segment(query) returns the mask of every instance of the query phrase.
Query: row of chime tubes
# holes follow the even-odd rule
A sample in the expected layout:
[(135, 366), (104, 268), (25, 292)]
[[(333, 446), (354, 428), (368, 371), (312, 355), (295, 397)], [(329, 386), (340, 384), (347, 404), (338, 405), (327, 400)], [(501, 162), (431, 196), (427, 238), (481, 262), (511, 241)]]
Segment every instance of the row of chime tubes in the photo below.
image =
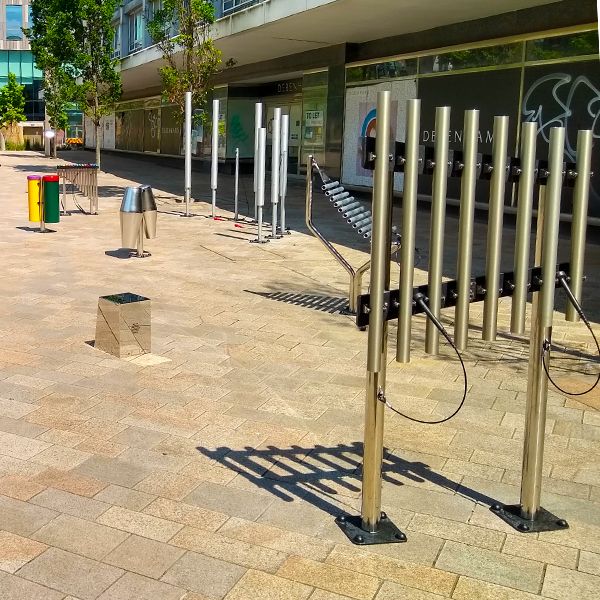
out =
[[(573, 186), (573, 211), (571, 245), (571, 288), (576, 298), (581, 301), (581, 294), (591, 163), (592, 131), (579, 131), (577, 141), (577, 163), (570, 169), (542, 169), (536, 160), (537, 124), (529, 122), (522, 124), (519, 166), (512, 169), (512, 179), (518, 181), (518, 198), (512, 303), (510, 332), (519, 335), (524, 334), (527, 296), (529, 289), (530, 242), (535, 184), (540, 183), (540, 194), (552, 191), (560, 196), (566, 177)], [(463, 152), (459, 167), (461, 179), (454, 342), (459, 350), (467, 349), (468, 333), (476, 182), (481, 164), (478, 160), (479, 110), (466, 110), (464, 120)], [(411, 325), (418, 174), (422, 160), (419, 156), (420, 107), (419, 101), (408, 101), (404, 167), (404, 183), (401, 264), (397, 350), (397, 362), (410, 361)], [(497, 325), (504, 201), (509, 171), (507, 152), (509, 120), (508, 116), (496, 116), (494, 120), (491, 164), (486, 165), (490, 186), (486, 265), (486, 279), (482, 339), (493, 342), (496, 338)], [(450, 107), (437, 107), (435, 121), (436, 140), (433, 160), (428, 164), (433, 170), (428, 288), (429, 306), (434, 315), (439, 318), (442, 301), (444, 234), (448, 169), (448, 144), (450, 129)], [(548, 165), (564, 164), (564, 129), (562, 133), (550, 139)], [(428, 318), (425, 345), (426, 352), (434, 355), (439, 353), (439, 332)], [(573, 307), (569, 305), (566, 314), (567, 321), (575, 321), (579, 318)]]
[(322, 189), (329, 200), (347, 222), (349, 224), (365, 239), (371, 238), (372, 220), (371, 212), (358, 201), (341, 185), (339, 181), (330, 181), (322, 185)]

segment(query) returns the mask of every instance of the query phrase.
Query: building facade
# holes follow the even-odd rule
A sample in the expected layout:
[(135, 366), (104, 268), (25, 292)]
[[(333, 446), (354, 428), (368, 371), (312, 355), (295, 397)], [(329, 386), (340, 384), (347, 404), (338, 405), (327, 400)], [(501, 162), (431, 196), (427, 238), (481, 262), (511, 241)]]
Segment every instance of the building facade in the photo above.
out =
[(19, 83), (25, 86), (26, 105), (25, 111), (28, 122), (41, 123), (44, 119), (44, 102), (39, 98), (43, 80), (43, 74), (36, 66), (27, 40), (22, 28), (28, 28), (30, 17), (29, 0), (0, 0), (0, 88), (7, 83), (8, 73), (14, 73)]
[[(578, 129), (593, 128), (596, 141), (600, 136), (600, 73), (596, 0), (504, 0), (500, 2), (429, 0), (281, 0), (214, 0), (218, 17), (213, 32), (224, 59), (234, 59), (235, 67), (225, 69), (216, 77), (215, 97), (219, 99), (224, 133), (220, 141), (220, 159), (231, 162), (238, 147), (242, 158), (252, 159), (254, 142), (254, 103), (263, 102), (267, 127), (277, 105), (290, 115), (290, 151), (288, 169), (290, 175), (302, 175), (309, 153), (347, 185), (370, 186), (371, 174), (360, 165), (360, 138), (375, 128), (375, 95), (381, 88), (393, 91), (395, 137), (403, 139), (405, 100), (419, 96), (423, 104), (422, 144), (432, 144), (434, 106), (445, 105), (453, 107), (451, 147), (460, 148), (463, 110), (478, 107), (481, 112), (481, 152), (491, 151), (493, 116), (500, 114), (510, 115), (510, 153), (517, 153), (520, 124), (530, 119), (539, 122), (539, 154), (545, 155), (550, 126), (565, 124), (568, 132), (566, 161), (575, 159), (575, 137)], [(162, 58), (147, 34), (146, 24), (160, 4), (160, 0), (135, 0), (123, 4), (115, 18), (115, 56), (119, 57), (125, 93), (114, 114), (104, 120), (102, 146), (112, 150), (181, 156), (182, 134), (178, 109), (162, 103), (158, 70)], [(202, 129), (196, 130), (194, 149), (198, 158), (207, 157), (211, 147)], [(600, 219), (600, 184), (595, 184), (591, 210), (594, 217)], [(86, 144), (94, 145), (94, 138), (86, 128)]]

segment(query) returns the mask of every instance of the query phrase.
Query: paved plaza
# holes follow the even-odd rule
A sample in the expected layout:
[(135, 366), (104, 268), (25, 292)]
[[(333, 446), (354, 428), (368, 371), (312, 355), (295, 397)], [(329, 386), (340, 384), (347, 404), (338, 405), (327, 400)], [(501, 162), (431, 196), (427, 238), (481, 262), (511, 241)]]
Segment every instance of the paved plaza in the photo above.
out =
[[(207, 174), (194, 175), (194, 219), (180, 217), (183, 171), (147, 160), (107, 155), (100, 176), (99, 216), (82, 215), (69, 194), (67, 215), (44, 236), (27, 222), (26, 175), (52, 171), (56, 163), (35, 153), (2, 153), (0, 160), (0, 600), (442, 600), (594, 599), (600, 594), (600, 391), (574, 399), (550, 389), (549, 398), (542, 505), (570, 522), (568, 531), (519, 535), (488, 510), (493, 501), (518, 503), (528, 354), (527, 338), (507, 334), (511, 300), (500, 302), (500, 334), (495, 344), (480, 341), (482, 305), (471, 305), (470, 346), (465, 354), (470, 390), (464, 409), (451, 421), (437, 426), (419, 425), (386, 412), (383, 508), (408, 537), (408, 543), (361, 548), (351, 544), (334, 523), (335, 515), (360, 511), (360, 477), (367, 337), (340, 311), (348, 286), (347, 276), (303, 224), (303, 185), (291, 182), (289, 209), (291, 235), (264, 245), (249, 244), (256, 227), (232, 222), (232, 180), (221, 177), (218, 220), (211, 220)], [(424, 320), (418, 317), (413, 334), (412, 363), (397, 365), (390, 347), (387, 396), (396, 409), (430, 420), (451, 413), (462, 396), (462, 370), (447, 346), (437, 358), (423, 352)], [(93, 347), (98, 297), (128, 291), (152, 299), (152, 353), (135, 359), (117, 359)], [(146, 241), (149, 259), (130, 259), (120, 247), (119, 208), (124, 186), (146, 182), (154, 187), (159, 210), (157, 239)], [(556, 311), (553, 364), (557, 380), (573, 389), (584, 389), (598, 366), (593, 342), (582, 324), (569, 323)], [(316, 220), (356, 266), (365, 261), (369, 247), (319, 197)], [(588, 243), (584, 303), (596, 332), (600, 333), (600, 247), (596, 236)], [(428, 211), (419, 209), (417, 284), (426, 281)], [(451, 210), (447, 220), (447, 276), (454, 276), (457, 217)], [(474, 273), (482, 273), (485, 250), (485, 221), (475, 222)], [(514, 225), (507, 219), (503, 268), (511, 266)], [(251, 180), (244, 178), (239, 205), (245, 214), (251, 197)], [(64, 153), (64, 159), (92, 161), (92, 153)], [(560, 259), (568, 259), (568, 232), (561, 237)], [(88, 200), (76, 195), (75, 202), (87, 209)], [(444, 311), (444, 323), (452, 324), (452, 312)], [(391, 326), (390, 346), (395, 345), (395, 325)], [(557, 308), (565, 306), (557, 292)]]

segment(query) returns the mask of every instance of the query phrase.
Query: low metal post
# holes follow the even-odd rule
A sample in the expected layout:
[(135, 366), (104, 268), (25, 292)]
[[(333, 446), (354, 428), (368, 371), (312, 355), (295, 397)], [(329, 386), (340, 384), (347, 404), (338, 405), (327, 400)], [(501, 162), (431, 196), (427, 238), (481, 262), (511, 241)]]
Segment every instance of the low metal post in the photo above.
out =
[(281, 134), (280, 189), (280, 231), (283, 235), (291, 233), (286, 226), (286, 211), (285, 206), (287, 193), (288, 163), (289, 139), (289, 115), (286, 114), (281, 116)]
[(281, 237), (277, 232), (277, 220), (279, 196), (280, 191), (279, 184), (280, 166), (281, 118), (281, 108), (274, 108), (274, 113), (272, 129), (272, 146), (271, 169), (271, 193), (272, 215), (271, 231), (270, 239), (277, 239)]
[[(406, 132), (404, 178), (404, 187), (402, 205), (402, 237), (400, 269), (399, 307), (396, 361), (402, 363), (410, 362), (411, 327), (413, 295), (415, 238), (417, 203), (419, 160), (420, 111), (421, 101), (417, 99), (412, 99), (407, 102)], [(386, 253), (389, 257), (389, 245)]]
[(262, 231), (263, 221), (263, 211), (265, 195), (265, 183), (266, 141), (266, 128), (260, 128), (258, 136), (258, 145), (257, 186), (257, 192), (256, 196), (257, 202), (257, 238), (249, 241), (252, 243), (258, 243), (260, 244), (269, 242), (269, 239), (264, 239)]
[(486, 269), (486, 294), (484, 304), (482, 334), (482, 339), (486, 341), (492, 341), (496, 340), (497, 328), (498, 302), (500, 291), (500, 275), (503, 217), (507, 172), (507, 153), (509, 116), (495, 116), (494, 121), (493, 133), (492, 166), (493, 170), (491, 175), (488, 222)]
[(192, 174), (192, 116), (192, 91), (185, 92), (185, 112), (184, 135), (185, 167), (184, 197), (185, 203), (185, 217), (190, 217), (189, 206), (191, 198)]
[(220, 103), (218, 99), (213, 99), (213, 106), (212, 131), (212, 151), (211, 174), (212, 207), (212, 217), (215, 218), (216, 206), (216, 199), (218, 180), (218, 159), (219, 137), (219, 117)]
[(255, 135), (254, 158), (254, 195), (255, 199), (254, 212), (254, 220), (257, 221), (257, 186), (258, 178), (259, 144), (259, 132), (262, 127), (262, 117), (263, 107), (262, 103), (255, 103)]
[(239, 148), (236, 148), (235, 155), (235, 169), (234, 192), (234, 220), (237, 221), (239, 217), (239, 208), (238, 204), (239, 194)]
[[(582, 130), (578, 132), (577, 149), (576, 178), (573, 193), (573, 205), (571, 235), (570, 289), (576, 298), (581, 304), (586, 236), (588, 205), (588, 201), (590, 189), (591, 161), (593, 134), (591, 130)], [(566, 321), (577, 322), (580, 317), (573, 305), (569, 301), (566, 311)]]
[(536, 177), (536, 158), (537, 124), (532, 122), (522, 124), (520, 162), (520, 169), (515, 241), (514, 274), (510, 332), (521, 336), (525, 331), (526, 306), (528, 291), (528, 278), (532, 214), (533, 194)]
[[(432, 188), (428, 284), (429, 308), (439, 320), (441, 307), (441, 294), (443, 274), (444, 231), (445, 225), (446, 201), (448, 169), (448, 154), (451, 107), (436, 107), (435, 130), (436, 135), (434, 155), (434, 170)], [(430, 319), (426, 321), (425, 353), (437, 355), (439, 351), (439, 332)]]
[(454, 342), (458, 350), (465, 350), (468, 343), (468, 335), (472, 255), (473, 232), (477, 170), (477, 149), (479, 129), (479, 110), (469, 110), (465, 111), (463, 153), (463, 159), (464, 165), (462, 173), (461, 184), (457, 270), (457, 299), (455, 313)]

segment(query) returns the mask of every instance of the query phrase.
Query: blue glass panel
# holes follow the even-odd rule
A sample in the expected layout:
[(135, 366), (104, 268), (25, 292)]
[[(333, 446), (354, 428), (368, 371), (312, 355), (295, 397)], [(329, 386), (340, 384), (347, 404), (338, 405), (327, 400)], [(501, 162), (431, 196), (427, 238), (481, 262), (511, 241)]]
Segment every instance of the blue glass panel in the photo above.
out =
[(19, 81), (20, 80), (21, 74), (21, 51), (9, 51), (9, 72), (14, 73)]
[(23, 11), (21, 5), (9, 5), (5, 7), (6, 9), (6, 36), (7, 40), (22, 40), (24, 36), (21, 28), (23, 27)]

